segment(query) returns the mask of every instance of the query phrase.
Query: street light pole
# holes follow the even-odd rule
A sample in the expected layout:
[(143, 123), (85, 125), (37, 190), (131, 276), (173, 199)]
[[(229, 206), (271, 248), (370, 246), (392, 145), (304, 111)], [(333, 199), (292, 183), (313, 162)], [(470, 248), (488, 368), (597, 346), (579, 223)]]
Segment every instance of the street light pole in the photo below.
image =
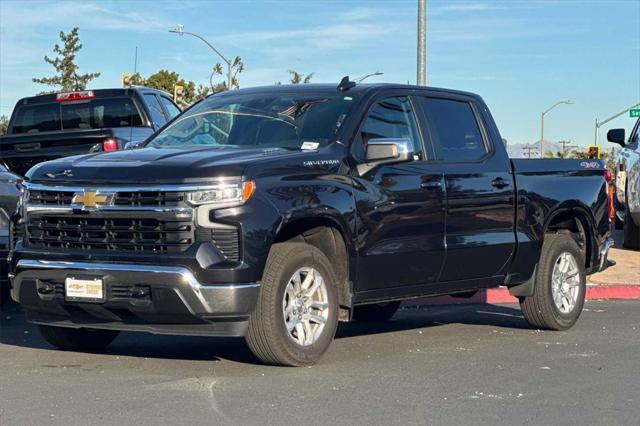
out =
[(638, 103), (604, 120), (599, 120), (597, 117), (595, 120), (595, 137), (594, 141), (596, 146), (599, 146), (599, 128), (603, 125), (615, 119), (629, 111), (629, 110), (640, 107), (640, 103)]
[(418, 23), (417, 46), (417, 85), (424, 86), (426, 85), (426, 0), (418, 0)]
[(171, 33), (175, 33), (181, 36), (185, 34), (193, 36), (201, 40), (206, 44), (226, 63), (227, 67), (227, 90), (231, 90), (233, 81), (232, 76), (232, 62), (222, 55), (213, 45), (200, 35), (194, 33), (188, 32), (183, 30), (183, 25), (177, 25), (175, 29), (168, 31)]
[(565, 101), (559, 101), (554, 104), (546, 110), (541, 113), (541, 128), (540, 149), (540, 158), (543, 158), (544, 156), (543, 146), (544, 142), (544, 119), (545, 115), (558, 105), (563, 104), (571, 105), (574, 103), (569, 100)]

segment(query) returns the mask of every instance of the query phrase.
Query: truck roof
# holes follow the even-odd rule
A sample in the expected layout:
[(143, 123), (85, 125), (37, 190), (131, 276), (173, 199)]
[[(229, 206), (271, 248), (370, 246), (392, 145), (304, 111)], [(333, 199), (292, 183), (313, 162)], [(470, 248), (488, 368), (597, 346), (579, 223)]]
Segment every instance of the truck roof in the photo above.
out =
[[(219, 96), (227, 94), (242, 93), (250, 94), (255, 93), (280, 92), (300, 92), (307, 91), (312, 92), (333, 91), (337, 91), (338, 83), (311, 83), (309, 84), (290, 84), (263, 86), (244, 88), (227, 92), (220, 92), (213, 95)], [(436, 87), (389, 83), (368, 83), (366, 84), (357, 84), (353, 87), (342, 92), (346, 94), (351, 93), (368, 93), (374, 91), (386, 89), (423, 90), (434, 92), (463, 95), (479, 98), (479, 95), (470, 92)]]
[[(94, 89), (85, 89), (92, 91), (97, 98), (104, 97), (125, 96), (131, 94), (132, 92), (149, 93), (157, 93), (172, 96), (169, 94), (161, 90), (139, 86), (135, 86), (128, 88), (116, 88)], [(59, 93), (67, 93), (62, 91), (22, 98), (16, 103), (25, 105), (30, 104), (52, 103), (56, 101), (56, 95)]]

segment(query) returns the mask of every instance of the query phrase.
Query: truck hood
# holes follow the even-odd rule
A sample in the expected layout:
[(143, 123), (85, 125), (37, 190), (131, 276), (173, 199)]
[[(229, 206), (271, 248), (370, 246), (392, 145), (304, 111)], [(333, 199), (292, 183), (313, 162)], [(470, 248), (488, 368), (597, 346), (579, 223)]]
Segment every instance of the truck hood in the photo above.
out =
[(226, 176), (242, 176), (247, 164), (274, 158), (305, 155), (305, 151), (290, 151), (279, 148), (258, 149), (214, 148), (209, 147), (200, 149), (156, 148), (146, 148), (69, 157), (42, 163), (30, 169), (26, 176), (30, 182), (70, 182), (77, 183), (86, 182), (95, 184), (106, 183), (191, 183), (207, 181), (213, 177)]

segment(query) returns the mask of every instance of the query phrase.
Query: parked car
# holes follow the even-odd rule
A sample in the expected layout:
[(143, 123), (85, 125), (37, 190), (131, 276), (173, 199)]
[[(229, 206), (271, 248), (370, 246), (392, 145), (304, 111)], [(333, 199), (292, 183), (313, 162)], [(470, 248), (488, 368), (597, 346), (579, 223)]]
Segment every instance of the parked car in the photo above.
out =
[(0, 305), (4, 304), (9, 298), (9, 284), (7, 275), (8, 269), (8, 265), (7, 261), (10, 245), (10, 230), (12, 229), (11, 220), (15, 215), (18, 206), (20, 190), (18, 186), (22, 178), (8, 171), (0, 163)]
[(587, 275), (604, 269), (611, 240), (605, 167), (601, 161), (509, 159), (494, 121), (482, 98), (472, 93), (404, 85), (357, 85), (345, 78), (338, 86), (313, 84), (236, 90), (213, 95), (188, 110), (153, 137), (141, 149), (94, 154), (43, 163), (31, 169), (26, 177), (20, 235), (11, 262), (12, 294), (49, 343), (64, 349), (101, 349), (123, 330), (195, 335), (244, 336), (257, 359), (268, 364), (303, 366), (317, 362), (334, 338), (338, 321), (390, 319), (403, 299), (444, 294), (470, 294), (480, 289), (506, 285), (520, 300), (525, 319), (535, 328), (563, 330), (574, 325), (583, 308)]
[(640, 118), (636, 123), (628, 139), (626, 137), (624, 129), (615, 129), (609, 130), (607, 137), (610, 142), (617, 143), (623, 147), (618, 158), (615, 174), (615, 188), (614, 207), (616, 211), (616, 226), (624, 228), (623, 247), (637, 250), (640, 249)]
[(104, 89), (42, 95), (21, 99), (16, 105), (11, 117), (6, 135), (0, 137), (0, 159), (11, 172), (21, 175), (39, 162), (91, 152), (121, 150), (128, 143), (142, 142), (171, 119), (180, 113), (180, 109), (172, 101), (170, 95), (162, 91), (141, 87), (122, 89)]
[(128, 144), (130, 148), (142, 142), (167, 122), (180, 113), (180, 109), (174, 104), (169, 94), (158, 90), (141, 87), (124, 89), (102, 89), (40, 95), (21, 99), (14, 109), (6, 135), (0, 137), (0, 303), (8, 298), (1, 296), (9, 292), (6, 276), (6, 256), (9, 237), (8, 216), (17, 200), (17, 189), (14, 183), (31, 167), (43, 161), (92, 152), (120, 150)]

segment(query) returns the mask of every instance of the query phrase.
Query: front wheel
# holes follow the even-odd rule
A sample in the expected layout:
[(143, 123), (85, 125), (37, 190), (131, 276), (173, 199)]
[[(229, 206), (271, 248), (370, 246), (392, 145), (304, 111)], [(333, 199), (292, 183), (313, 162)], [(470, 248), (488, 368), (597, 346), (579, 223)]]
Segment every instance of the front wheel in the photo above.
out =
[(251, 350), (260, 361), (267, 364), (291, 366), (302, 366), (314, 364), (328, 348), (335, 335), (338, 321), (338, 305), (337, 278), (329, 259), (318, 249), (305, 243), (279, 243), (272, 247), (266, 264), (257, 305), (250, 318), (246, 341)]
[(531, 326), (539, 329), (556, 330), (566, 330), (574, 325), (581, 313), (584, 305), (586, 286), (585, 262), (578, 246), (571, 236), (566, 234), (550, 234), (545, 236), (539, 263), (535, 278), (534, 295), (521, 298), (521, 308), (525, 318)]
[(99, 351), (104, 349), (119, 335), (119, 331), (108, 330), (88, 329), (82, 328), (78, 329), (43, 325), (38, 325), (39, 329), (42, 336), (47, 342), (56, 347), (65, 350)]

